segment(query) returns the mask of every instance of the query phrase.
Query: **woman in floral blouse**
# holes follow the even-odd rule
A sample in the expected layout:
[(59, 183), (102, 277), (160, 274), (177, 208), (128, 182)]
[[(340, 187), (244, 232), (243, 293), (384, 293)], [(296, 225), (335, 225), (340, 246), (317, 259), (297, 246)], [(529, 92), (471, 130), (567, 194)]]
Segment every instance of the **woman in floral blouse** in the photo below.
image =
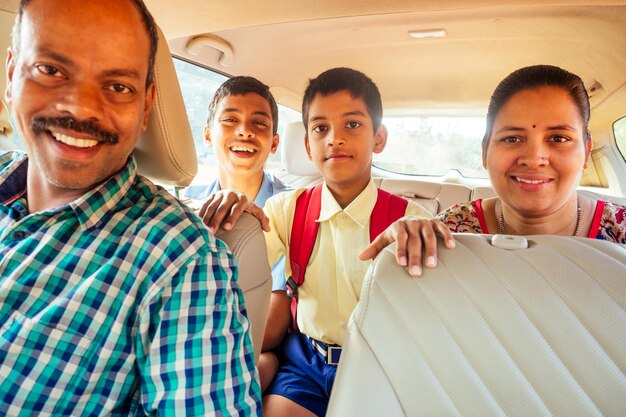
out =
[(593, 143), (588, 129), (590, 113), (589, 100), (582, 79), (556, 66), (538, 65), (520, 69), (510, 74), (498, 85), (491, 98), (487, 118), (487, 129), (482, 143), (484, 167), (488, 170), (491, 182), (498, 197), (458, 204), (442, 212), (437, 217), (454, 232), (491, 234), (584, 236), (626, 244), (626, 207), (607, 201), (595, 199), (577, 192), (577, 186), (588, 163)]

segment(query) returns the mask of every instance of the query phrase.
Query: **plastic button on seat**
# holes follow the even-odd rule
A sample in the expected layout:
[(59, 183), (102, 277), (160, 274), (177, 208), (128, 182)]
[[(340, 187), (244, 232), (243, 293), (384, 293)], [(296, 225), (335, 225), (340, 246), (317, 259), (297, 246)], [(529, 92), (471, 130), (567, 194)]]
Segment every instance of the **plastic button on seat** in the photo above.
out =
[(528, 248), (528, 243), (527, 239), (523, 236), (507, 235), (497, 234), (492, 236), (491, 241), (492, 246), (507, 250), (526, 249)]

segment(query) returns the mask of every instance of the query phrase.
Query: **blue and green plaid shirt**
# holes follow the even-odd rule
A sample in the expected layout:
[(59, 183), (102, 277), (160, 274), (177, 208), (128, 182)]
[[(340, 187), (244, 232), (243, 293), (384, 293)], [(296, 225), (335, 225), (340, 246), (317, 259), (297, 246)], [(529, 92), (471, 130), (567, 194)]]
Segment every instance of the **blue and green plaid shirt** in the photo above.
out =
[(0, 154), (0, 415), (13, 416), (49, 415), (54, 416), (225, 415), (261, 415), (260, 396), (242, 293), (237, 285), (234, 259), (223, 243), (215, 239), (196, 216), (165, 191), (136, 174), (136, 166), (132, 157), (124, 169), (90, 192), (66, 206), (30, 214), (25, 201), (27, 158), (22, 153)]

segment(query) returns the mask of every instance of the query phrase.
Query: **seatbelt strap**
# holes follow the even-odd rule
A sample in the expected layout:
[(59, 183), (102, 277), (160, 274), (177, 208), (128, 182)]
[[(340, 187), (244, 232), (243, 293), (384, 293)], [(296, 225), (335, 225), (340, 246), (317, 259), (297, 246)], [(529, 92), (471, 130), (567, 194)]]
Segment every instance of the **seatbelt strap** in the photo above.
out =
[[(290, 256), (291, 276), (287, 279), (286, 286), (287, 295), (291, 298), (292, 330), (297, 330), (296, 316), (297, 312), (298, 288), (304, 283), (305, 273), (316, 239), (319, 226), (318, 219), (321, 212), (321, 195), (323, 183), (304, 191), (297, 199), (292, 227), (290, 245)], [(407, 200), (377, 188), (378, 193), (376, 202), (370, 217), (370, 243), (392, 223), (404, 215), (408, 204)]]

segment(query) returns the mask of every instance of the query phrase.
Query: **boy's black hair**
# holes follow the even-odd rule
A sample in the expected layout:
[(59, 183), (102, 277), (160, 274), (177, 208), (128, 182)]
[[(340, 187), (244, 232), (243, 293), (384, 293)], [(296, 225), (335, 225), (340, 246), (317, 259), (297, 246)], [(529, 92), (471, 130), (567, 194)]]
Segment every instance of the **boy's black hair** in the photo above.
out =
[(305, 91), (303, 99), (302, 112), (303, 122), (306, 130), (308, 131), (308, 116), (310, 105), (314, 98), (318, 94), (324, 96), (341, 91), (348, 91), (354, 99), (363, 99), (373, 123), (374, 134), (375, 134), (382, 123), (382, 102), (380, 93), (376, 85), (371, 79), (361, 72), (349, 68), (341, 67), (331, 69), (322, 73), (315, 78), (309, 80), (309, 85)]
[(215, 111), (220, 101), (227, 96), (244, 95), (250, 93), (256, 93), (265, 99), (270, 106), (273, 126), (273, 134), (276, 135), (278, 127), (278, 110), (276, 102), (267, 85), (255, 78), (250, 76), (235, 76), (224, 82), (216, 91), (208, 110), (207, 126), (211, 126), (215, 116)]

